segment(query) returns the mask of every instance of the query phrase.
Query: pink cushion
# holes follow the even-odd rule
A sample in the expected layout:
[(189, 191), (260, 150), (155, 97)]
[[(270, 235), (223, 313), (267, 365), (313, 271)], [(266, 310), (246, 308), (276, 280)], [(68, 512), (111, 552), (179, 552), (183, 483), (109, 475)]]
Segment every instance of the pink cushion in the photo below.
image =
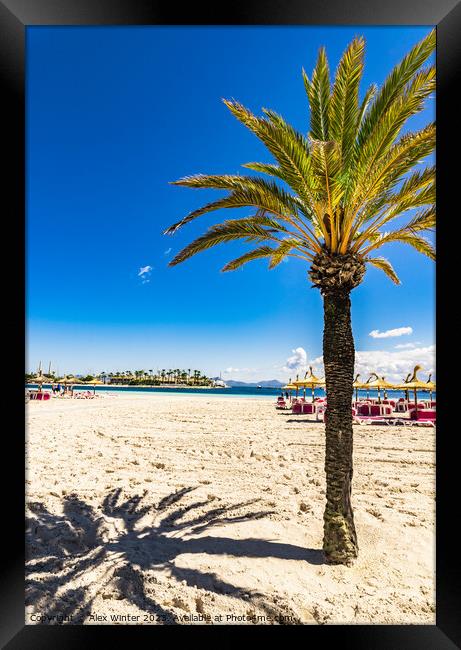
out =
[(302, 408), (302, 412), (305, 414), (312, 414), (316, 412), (316, 408), (314, 404), (310, 403), (304, 403)]
[[(427, 420), (431, 420), (435, 421), (436, 419), (436, 411), (434, 410), (420, 410), (416, 411), (416, 409), (415, 409), (411, 411), (410, 415), (410, 419), (414, 420), (418, 419)], [(416, 417), (416, 413), (417, 415), (419, 417)]]
[(300, 414), (302, 411), (302, 404), (299, 403), (295, 403), (292, 408), (292, 412), (295, 414)]

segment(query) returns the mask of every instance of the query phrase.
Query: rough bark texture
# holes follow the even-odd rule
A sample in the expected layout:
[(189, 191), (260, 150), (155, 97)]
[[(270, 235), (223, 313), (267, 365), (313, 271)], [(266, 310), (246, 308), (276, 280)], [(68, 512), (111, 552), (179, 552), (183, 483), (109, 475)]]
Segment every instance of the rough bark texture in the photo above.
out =
[(365, 273), (366, 268), (362, 258), (355, 254), (349, 253), (342, 255), (331, 255), (327, 251), (323, 251), (316, 255), (312, 263), (309, 275), (313, 285), (321, 290), (322, 294), (335, 290), (349, 291), (360, 284)]
[(353, 472), (353, 457), (352, 404), (355, 354), (350, 312), (350, 291), (361, 283), (365, 270), (365, 265), (361, 257), (355, 254), (335, 255), (324, 249), (314, 258), (309, 274), (314, 286), (320, 289), (324, 300), (324, 326), (323, 353), (327, 394), (325, 471), (326, 475), (326, 506), (324, 514), (324, 535), (323, 548), (327, 562), (339, 564), (350, 564), (357, 557), (358, 548), (351, 501), (351, 487)]
[(327, 398), (325, 470), (326, 474), (326, 506), (324, 514), (324, 535), (323, 548), (327, 562), (338, 564), (350, 564), (357, 556), (358, 548), (351, 501), (351, 487), (353, 472), (353, 438), (351, 405), (353, 393), (354, 351), (354, 344), (351, 326), (349, 290), (324, 292), (324, 331), (323, 348)]

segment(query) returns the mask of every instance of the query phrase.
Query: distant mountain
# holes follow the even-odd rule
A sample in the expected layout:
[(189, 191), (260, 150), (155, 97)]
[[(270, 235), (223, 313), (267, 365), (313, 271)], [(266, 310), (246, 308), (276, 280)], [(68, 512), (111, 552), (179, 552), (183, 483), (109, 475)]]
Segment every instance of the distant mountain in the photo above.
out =
[(227, 380), (226, 378), (225, 383), (230, 387), (253, 387), (260, 386), (263, 388), (269, 388), (271, 387), (276, 388), (280, 388), (285, 384), (276, 379), (270, 380), (262, 380), (258, 382), (245, 382), (233, 380)]

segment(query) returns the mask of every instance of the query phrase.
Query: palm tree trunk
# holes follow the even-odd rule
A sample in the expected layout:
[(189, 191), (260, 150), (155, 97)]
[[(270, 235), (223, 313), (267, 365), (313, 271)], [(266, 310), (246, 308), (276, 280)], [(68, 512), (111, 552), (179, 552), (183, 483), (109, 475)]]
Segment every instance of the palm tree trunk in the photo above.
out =
[(327, 396), (326, 441), (325, 469), (326, 475), (326, 506), (324, 514), (324, 535), (323, 548), (327, 562), (339, 564), (350, 564), (353, 559), (357, 557), (358, 549), (351, 502), (351, 485), (353, 473), (353, 439), (351, 406), (353, 393), (354, 352), (354, 343), (351, 325), (349, 291), (325, 292), (324, 299), (324, 328), (323, 349)]

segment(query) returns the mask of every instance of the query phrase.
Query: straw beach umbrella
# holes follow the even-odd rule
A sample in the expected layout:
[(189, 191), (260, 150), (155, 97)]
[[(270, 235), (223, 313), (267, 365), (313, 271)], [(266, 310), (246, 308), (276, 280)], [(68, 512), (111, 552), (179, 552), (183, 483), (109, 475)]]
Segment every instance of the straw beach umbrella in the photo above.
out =
[(103, 382), (95, 378), (88, 382), (85, 382), (85, 385), (92, 385), (94, 389), (94, 395), (95, 393), (95, 386), (98, 385), (103, 385)]
[(312, 370), (312, 366), (309, 366), (309, 370), (306, 374), (304, 380), (299, 380), (294, 382), (295, 385), (303, 388), (310, 387), (312, 392), (312, 403), (314, 400), (314, 394), (315, 388), (320, 387), (325, 387), (325, 380), (319, 378), (314, 375)]
[(395, 390), (399, 387), (398, 386), (390, 382), (386, 381), (384, 376), (382, 377), (381, 378), (383, 391), (384, 393), (384, 399), (387, 399), (387, 390)]
[[(384, 377), (379, 377), (376, 373), (372, 373), (367, 383), (367, 388), (373, 388), (377, 389), (378, 393), (378, 403), (381, 403), (381, 399), (380, 390), (383, 389), (384, 391), (384, 396), (386, 400), (386, 392), (385, 394), (386, 389), (393, 389), (398, 388), (393, 384), (386, 381)], [(375, 377), (374, 381), (370, 381), (372, 377)]]
[(298, 390), (302, 388), (304, 389), (304, 399), (305, 397), (305, 389), (306, 385), (303, 380), (299, 380), (299, 374), (298, 376), (297, 374), (296, 379), (293, 383), (296, 389), (296, 395), (298, 394)]
[(428, 390), (427, 382), (423, 382), (417, 378), (417, 372), (423, 368), (417, 364), (414, 369), (413, 374), (409, 380), (404, 384), (407, 391), (412, 390), (414, 391), (414, 395), (416, 414), (416, 420), (418, 416), (417, 403), (417, 390)]
[(394, 386), (396, 387), (394, 388), (405, 391), (405, 398), (408, 403), (409, 399), (409, 394), (408, 383), (412, 374), (413, 373), (408, 373), (402, 384)]
[(68, 384), (70, 387), (71, 392), (73, 395), (73, 386), (79, 384), (83, 383), (78, 379), (76, 377), (70, 376), (71, 377), (66, 377), (60, 382), (63, 383), (67, 386)]
[(432, 392), (436, 390), (436, 383), (431, 381), (432, 374), (429, 374), (428, 379), (427, 383), (426, 381), (427, 390), (429, 390), (430, 398), (431, 402), (432, 400)]
[(33, 380), (35, 384), (36, 382), (39, 386), (39, 391), (43, 390), (42, 389), (42, 384), (45, 383), (49, 383), (50, 380), (42, 374), (40, 372)]
[(290, 401), (291, 399), (291, 393), (293, 390), (297, 390), (297, 387), (291, 382), (291, 378), (290, 377), (288, 384), (284, 386), (283, 386), (282, 390), (286, 390), (290, 392)]
[(353, 388), (355, 389), (356, 395), (356, 401), (358, 401), (358, 390), (361, 389), (368, 389), (368, 384), (363, 382), (359, 381), (360, 374), (357, 374), (353, 383)]

